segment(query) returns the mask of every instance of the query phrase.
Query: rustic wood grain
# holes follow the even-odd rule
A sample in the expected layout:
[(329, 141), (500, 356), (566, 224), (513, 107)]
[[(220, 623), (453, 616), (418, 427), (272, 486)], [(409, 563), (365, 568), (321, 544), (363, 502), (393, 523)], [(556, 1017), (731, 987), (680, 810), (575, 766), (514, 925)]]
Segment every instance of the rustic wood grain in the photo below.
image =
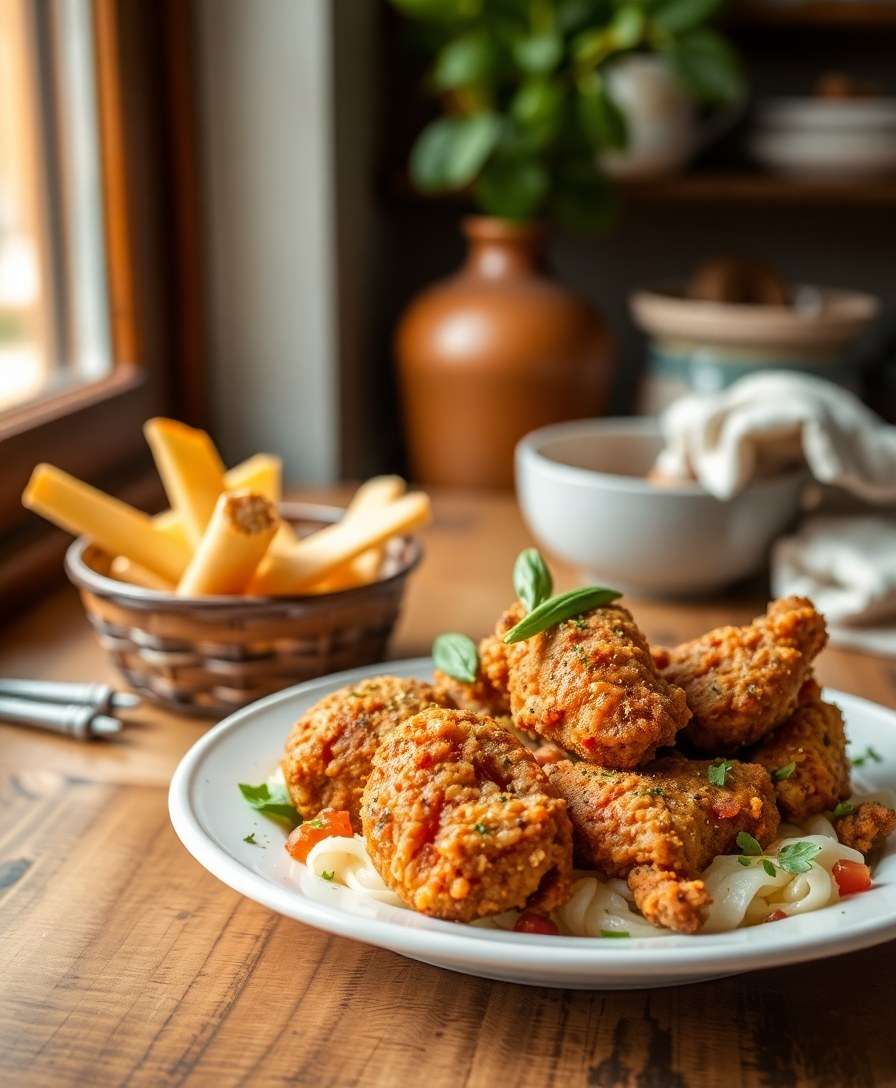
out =
[[(22, 1085), (292, 1085), (339, 1088), (425, 1084), (429, 1088), (569, 1088), (809, 1085), (849, 1088), (896, 1085), (896, 1057), (891, 1046), (896, 943), (814, 964), (665, 990), (591, 993), (529, 988), (461, 976), (315, 931), (244, 900), (207, 874), (182, 849), (167, 821), (165, 786), (176, 761), (206, 725), (152, 711), (118, 743), (84, 745), (10, 726), (0, 727), (0, 1083)], [(393, 649), (397, 657), (426, 652), (434, 632), (451, 628), (479, 632), (509, 598), (511, 558), (528, 539), (509, 498), (444, 497), (437, 500), (437, 523), (427, 536), (428, 558), (415, 580)], [(111, 676), (88, 631), (73, 591), (52, 597), (0, 633), (0, 674), (99, 679)], [(761, 605), (762, 588), (720, 603), (633, 605), (650, 638), (673, 642), (716, 623), (749, 618)], [(823, 681), (895, 705), (896, 677), (892, 663), (828, 649), (818, 667)], [(573, 572), (561, 570), (561, 585), (573, 584)]]

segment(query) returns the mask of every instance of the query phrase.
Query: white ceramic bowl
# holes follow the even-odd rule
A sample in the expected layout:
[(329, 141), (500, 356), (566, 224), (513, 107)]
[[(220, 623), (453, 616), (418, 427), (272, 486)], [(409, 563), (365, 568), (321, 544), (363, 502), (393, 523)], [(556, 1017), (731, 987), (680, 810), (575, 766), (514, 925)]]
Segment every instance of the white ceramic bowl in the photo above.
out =
[(652, 596), (680, 596), (717, 590), (755, 572), (763, 564), (772, 540), (786, 528), (797, 512), (806, 476), (801, 470), (756, 483), (728, 502), (718, 500), (694, 483), (658, 488), (645, 478), (661, 447), (660, 429), (653, 418), (581, 420), (542, 428), (526, 436), (516, 448), (517, 497), (529, 529), (545, 549), (583, 569), (593, 581), (631, 593)]

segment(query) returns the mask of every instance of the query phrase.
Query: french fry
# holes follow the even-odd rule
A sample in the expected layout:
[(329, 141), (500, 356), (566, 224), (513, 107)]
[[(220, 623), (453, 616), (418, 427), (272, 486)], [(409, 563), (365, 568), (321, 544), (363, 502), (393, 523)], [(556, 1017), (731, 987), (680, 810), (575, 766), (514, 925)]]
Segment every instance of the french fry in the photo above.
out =
[(166, 592), (173, 592), (175, 587), (174, 583), (167, 580), (130, 560), (124, 556), (115, 556), (110, 565), (110, 573), (113, 578), (140, 587)]
[[(316, 593), (332, 592), (371, 582), (377, 577), (383, 558), (383, 547), (370, 549), (328, 574), (324, 579), (309, 588)], [(343, 519), (352, 519), (395, 500), (406, 492), (406, 483), (400, 476), (386, 475), (371, 478), (357, 488), (345, 511)]]
[[(224, 472), (224, 489), (230, 491), (245, 490), (260, 494), (275, 503), (279, 503), (281, 498), (282, 459), (271, 454), (257, 454)], [(153, 520), (156, 527), (186, 543), (186, 535), (182, 519), (176, 510), (169, 509), (155, 516)], [(290, 527), (284, 524), (280, 531), (289, 530), (283, 541), (290, 545), (295, 542), (295, 536)]]
[(112, 555), (122, 555), (172, 583), (178, 582), (187, 566), (190, 556), (187, 546), (155, 528), (151, 517), (129, 505), (98, 490), (51, 465), (39, 464), (33, 472), (22, 499), (25, 506), (75, 535), (83, 534)]
[(218, 497), (225, 489), (224, 466), (214, 445), (206, 433), (171, 419), (153, 418), (144, 425), (144, 433), (149, 444), (171, 506), (180, 516), (188, 543), (197, 547), (213, 513)]
[(205, 532), (177, 588), (178, 596), (196, 596), (216, 594), (232, 595), (244, 592), (281, 524), (275, 505), (262, 495), (242, 491), (221, 493)]
[(405, 495), (391, 503), (330, 526), (300, 540), (289, 552), (273, 550), (264, 558), (247, 591), (255, 595), (289, 595), (303, 592), (334, 570), (371, 548), (379, 546), (392, 536), (419, 527), (430, 520), (430, 501), (424, 493), (417, 492)]

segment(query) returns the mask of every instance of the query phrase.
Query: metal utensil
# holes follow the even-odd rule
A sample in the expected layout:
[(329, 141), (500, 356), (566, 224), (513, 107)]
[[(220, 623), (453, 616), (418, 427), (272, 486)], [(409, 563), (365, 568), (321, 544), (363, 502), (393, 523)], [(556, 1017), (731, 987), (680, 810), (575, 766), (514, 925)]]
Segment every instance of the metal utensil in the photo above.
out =
[(53, 703), (2, 695), (0, 699), (0, 720), (16, 723), (35, 726), (83, 740), (116, 734), (121, 731), (122, 725), (118, 719), (99, 712), (94, 705)]
[(33, 680), (24, 679), (0, 678), (0, 695), (49, 703), (89, 705), (104, 713), (115, 710), (133, 709), (143, 701), (138, 695), (118, 691), (108, 684)]

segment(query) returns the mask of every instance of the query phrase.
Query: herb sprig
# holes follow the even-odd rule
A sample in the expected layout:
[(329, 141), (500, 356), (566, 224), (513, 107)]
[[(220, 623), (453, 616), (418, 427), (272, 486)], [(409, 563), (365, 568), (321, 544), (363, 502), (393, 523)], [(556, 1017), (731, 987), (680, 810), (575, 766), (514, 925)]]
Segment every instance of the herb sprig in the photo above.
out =
[(734, 763), (729, 760), (720, 760), (710, 765), (707, 771), (707, 777), (710, 784), (720, 787), (725, 787), (728, 773), (733, 769)]
[(503, 642), (510, 644), (528, 639), (559, 624), (564, 620), (577, 616), (592, 609), (607, 605), (621, 596), (621, 592), (605, 587), (591, 586), (577, 588), (549, 598), (540, 604), (504, 635)]
[(774, 780), (778, 781), (787, 780), (792, 776), (796, 769), (796, 764), (794, 760), (773, 771), (772, 776)]
[(265, 783), (255, 786), (244, 783), (239, 783), (239, 789), (243, 797), (253, 809), (263, 814), (288, 824), (291, 829), (301, 824), (303, 818), (291, 802), (285, 786), (275, 786), (273, 790)]
[(515, 592), (528, 613), (551, 597), (553, 589), (553, 581), (551, 573), (544, 559), (536, 548), (528, 548), (521, 551), (515, 562), (513, 572), (513, 581)]
[(838, 819), (853, 814), (857, 808), (851, 801), (844, 801), (838, 803), (832, 812), (832, 819)]
[(449, 676), (466, 683), (475, 683), (479, 667), (478, 651), (476, 645), (469, 636), (454, 632), (448, 632), (437, 636), (432, 645), (432, 654), (435, 666)]

